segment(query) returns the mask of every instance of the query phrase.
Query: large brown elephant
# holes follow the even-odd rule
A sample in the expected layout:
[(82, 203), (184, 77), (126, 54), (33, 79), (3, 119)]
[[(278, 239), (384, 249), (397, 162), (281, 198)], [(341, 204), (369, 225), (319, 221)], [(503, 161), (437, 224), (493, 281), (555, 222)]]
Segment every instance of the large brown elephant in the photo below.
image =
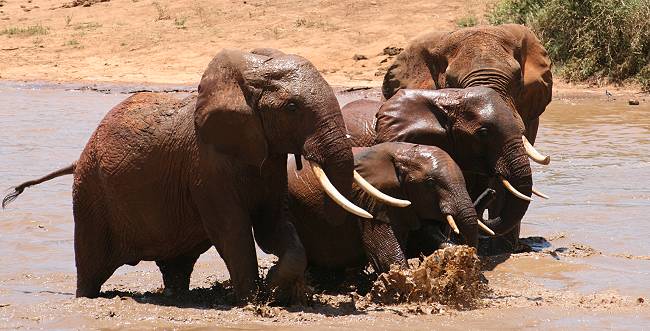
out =
[[(461, 88), (476, 86), (487, 86), (497, 91), (515, 113), (517, 124), (525, 126), (525, 135), (530, 142), (534, 144), (539, 124), (539, 118), (552, 98), (552, 81), (551, 64), (546, 51), (534, 33), (524, 25), (506, 24), (497, 26), (482, 26), (460, 29), (453, 32), (433, 32), (421, 35), (410, 42), (404, 51), (400, 53), (385, 75), (382, 90), (384, 96), (387, 100), (403, 88), (420, 89)], [(542, 157), (534, 160), (547, 164), (549, 159)]]
[[(492, 89), (484, 87), (471, 87), (462, 89), (418, 90), (402, 89), (386, 102), (355, 101), (343, 107), (342, 111), (353, 145), (366, 144), (366, 146), (385, 142), (398, 141), (437, 146), (446, 151), (464, 172), (471, 196), (475, 198), (491, 185), (496, 188), (506, 188), (511, 194), (503, 194), (504, 198), (491, 210), (490, 219), (485, 222), (496, 234), (504, 234), (516, 230), (528, 207), (532, 190), (532, 179), (530, 166), (522, 138), (523, 128), (515, 123), (513, 112), (508, 111), (508, 104)], [(513, 247), (508, 247), (501, 250), (511, 251)]]
[(413, 231), (417, 232), (426, 225), (427, 231), (433, 230), (423, 249), (434, 250), (445, 240), (441, 225), (449, 222), (460, 234), (464, 243), (473, 246), (477, 245), (479, 225), (477, 213), (467, 191), (461, 170), (447, 153), (436, 147), (406, 143), (393, 142), (375, 145), (370, 147), (353, 149), (356, 171), (374, 187), (391, 196), (409, 200), (398, 200), (383, 197), (372, 190), (364, 189), (363, 182), (359, 185), (354, 185), (351, 200), (374, 215), (374, 219), (365, 219), (349, 214), (344, 223), (336, 226), (327, 221), (330, 217), (322, 203), (323, 192), (313, 173), (305, 170), (297, 171), (293, 162), (288, 162), (289, 205), (295, 227), (306, 249), (308, 264), (315, 267), (339, 268), (364, 266), (370, 260), (377, 271), (383, 272), (388, 270), (393, 263), (406, 267), (406, 258), (419, 256), (418, 252), (407, 250), (409, 237)]
[[(256, 288), (258, 269), (253, 232), (260, 249), (279, 256), (279, 263), (269, 272), (272, 283), (288, 290), (301, 279), (306, 265), (305, 252), (293, 225), (286, 218), (287, 179), (286, 172), (287, 155), (291, 153), (304, 156), (327, 186), (326, 191), (349, 210), (365, 217), (371, 216), (345, 199), (351, 193), (354, 163), (339, 106), (332, 90), (313, 65), (300, 56), (279, 54), (275, 57), (224, 49), (211, 61), (200, 82), (197, 95), (180, 100), (164, 94), (141, 93), (133, 95), (112, 109), (101, 122), (75, 164), (38, 180), (22, 183), (3, 202), (3, 207), (27, 187), (63, 174), (74, 173), (73, 206), (75, 229), (75, 257), (77, 269), (77, 296), (94, 297), (100, 293), (100, 287), (119, 266), (146, 260), (155, 260), (162, 273), (166, 291), (188, 291), (191, 272), (199, 255), (214, 245), (226, 263), (237, 298), (241, 301), (250, 299)], [(345, 211), (323, 195), (322, 207), (342, 220)]]

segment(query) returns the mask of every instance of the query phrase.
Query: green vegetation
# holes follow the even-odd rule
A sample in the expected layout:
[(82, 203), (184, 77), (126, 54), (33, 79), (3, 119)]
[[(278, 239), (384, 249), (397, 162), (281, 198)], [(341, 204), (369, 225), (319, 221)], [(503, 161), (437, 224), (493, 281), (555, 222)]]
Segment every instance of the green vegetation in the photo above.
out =
[(38, 35), (44, 35), (48, 33), (48, 28), (38, 24), (33, 26), (21, 27), (10, 27), (3, 29), (5, 30), (0, 30), (0, 35), (6, 35), (10, 37), (16, 36), (17, 37), (26, 37)]
[(186, 29), (185, 22), (186, 24), (187, 19), (188, 18), (184, 16), (182, 17), (177, 17), (174, 19), (174, 23), (177, 28), (180, 29)]
[(544, 44), (552, 60), (564, 77), (573, 81), (579, 81), (605, 79), (611, 82), (618, 83), (628, 79), (634, 79), (641, 84), (644, 89), (650, 91), (650, 0), (501, 0), (487, 17), (491, 24), (514, 23), (524, 24), (532, 28)]
[(73, 28), (76, 30), (93, 30), (103, 26), (102, 25), (102, 24), (94, 22), (85, 22), (81, 23), (75, 24)]
[(468, 27), (472, 27), (477, 25), (478, 24), (478, 20), (476, 16), (472, 15), (468, 15), (460, 18), (456, 21), (457, 26), (461, 28)]

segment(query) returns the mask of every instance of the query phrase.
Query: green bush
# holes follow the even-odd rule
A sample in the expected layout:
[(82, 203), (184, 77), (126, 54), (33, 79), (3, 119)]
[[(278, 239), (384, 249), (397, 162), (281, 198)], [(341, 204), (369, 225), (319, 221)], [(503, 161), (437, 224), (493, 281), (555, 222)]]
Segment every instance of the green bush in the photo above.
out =
[(478, 19), (473, 15), (470, 15), (459, 18), (456, 22), (457, 26), (462, 28), (467, 27), (472, 27), (477, 25), (478, 23)]
[(514, 23), (524, 24), (533, 29), (544, 44), (551, 58), (563, 76), (571, 81), (580, 81), (602, 79), (618, 83), (630, 78), (636, 79), (646, 90), (650, 90), (650, 0), (504, 0), (496, 5), (487, 17), (491, 24)]

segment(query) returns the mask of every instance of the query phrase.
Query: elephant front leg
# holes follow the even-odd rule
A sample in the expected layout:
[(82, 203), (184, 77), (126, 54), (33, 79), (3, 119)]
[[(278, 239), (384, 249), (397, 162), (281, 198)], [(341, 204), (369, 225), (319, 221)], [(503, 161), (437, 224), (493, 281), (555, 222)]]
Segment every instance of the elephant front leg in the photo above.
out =
[(199, 209), (206, 233), (227, 266), (238, 303), (243, 304), (254, 300), (259, 282), (259, 277), (255, 245), (251, 229), (250, 217), (239, 204), (233, 201), (205, 202), (199, 201)]
[(277, 264), (270, 269), (267, 278), (270, 286), (274, 289), (275, 299), (281, 303), (285, 304), (300, 303), (305, 303), (306, 299), (304, 280), (304, 273), (306, 268), (307, 262), (305, 250), (298, 236), (294, 225), (288, 220), (286, 216), (275, 218), (261, 218), (256, 220), (253, 226), (257, 243), (264, 252), (278, 256), (279, 260)]

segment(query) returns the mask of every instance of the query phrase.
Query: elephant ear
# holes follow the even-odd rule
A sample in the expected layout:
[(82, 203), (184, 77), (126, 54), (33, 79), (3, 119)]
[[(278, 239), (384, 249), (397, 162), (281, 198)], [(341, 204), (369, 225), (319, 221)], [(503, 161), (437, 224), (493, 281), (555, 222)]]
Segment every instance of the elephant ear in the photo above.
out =
[(524, 119), (527, 122), (536, 118), (541, 115), (552, 98), (552, 84), (551, 62), (546, 51), (540, 41), (530, 29), (522, 25), (512, 24), (507, 24), (500, 26), (515, 36), (521, 46), (519, 53), (520, 57), (518, 60), (520, 64), (523, 77), (523, 90), (517, 101), (517, 105), (519, 109), (528, 109), (522, 114), (527, 114), (528, 118)]
[(448, 33), (436, 32), (432, 32), (420, 36), (411, 41), (404, 51), (399, 54), (392, 65), (388, 69), (385, 75), (382, 87), (382, 92), (385, 99), (389, 99), (398, 91), (405, 88), (414, 89), (431, 89), (440, 88), (438, 78), (445, 73), (447, 64), (445, 58), (429, 51), (441, 45)]
[[(392, 153), (386, 147), (386, 143), (365, 148), (359, 148), (354, 157), (356, 171), (373, 186), (382, 192), (391, 196), (398, 198), (406, 199), (399, 180), (399, 175), (393, 161)], [(355, 201), (360, 201), (374, 217), (374, 219), (385, 223), (391, 223), (394, 219), (403, 222), (411, 221), (418, 218), (413, 214), (413, 217), (404, 217), (406, 213), (411, 212), (409, 208), (390, 207), (362, 192), (360, 188), (355, 187), (357, 197)], [(408, 224), (400, 223), (405, 225), (409, 228), (417, 228), (416, 224)]]
[(264, 134), (262, 122), (254, 106), (256, 97), (255, 90), (251, 88), (243, 77), (242, 71), (254, 66), (260, 65), (267, 58), (244, 53), (234, 50), (223, 50), (214, 57), (202, 77), (198, 90), (198, 96), (194, 116), (196, 131), (203, 142), (210, 144), (219, 152), (232, 156), (250, 165), (260, 166), (268, 153), (268, 145)]
[(458, 99), (452, 96), (459, 93), (457, 89), (445, 89), (443, 90), (402, 90), (389, 100), (384, 103), (377, 113), (377, 120), (375, 125), (376, 139), (375, 143), (397, 141), (437, 146), (449, 151), (449, 144), (448, 133), (453, 121), (453, 107), (458, 104)]

